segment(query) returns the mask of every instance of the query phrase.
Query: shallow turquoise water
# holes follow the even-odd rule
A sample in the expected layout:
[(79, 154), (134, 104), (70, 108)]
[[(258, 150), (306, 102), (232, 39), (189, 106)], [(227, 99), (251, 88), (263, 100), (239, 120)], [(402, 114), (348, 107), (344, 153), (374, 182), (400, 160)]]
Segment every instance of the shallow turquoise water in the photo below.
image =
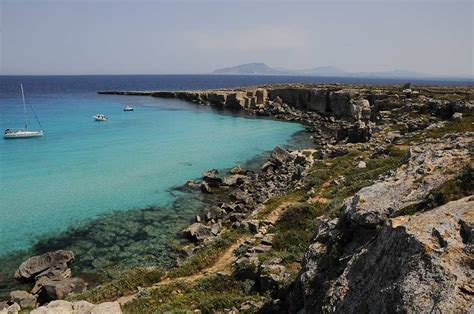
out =
[[(45, 136), (41, 138), (18, 140), (0, 140), (0, 252), (6, 253), (29, 247), (39, 236), (61, 232), (82, 221), (115, 211), (122, 211), (154, 205), (166, 205), (174, 200), (167, 190), (190, 179), (199, 177), (202, 172), (210, 168), (226, 168), (247, 161), (256, 155), (287, 142), (294, 133), (302, 129), (301, 125), (261, 119), (250, 119), (237, 116), (217, 114), (207, 107), (201, 107), (174, 100), (156, 99), (149, 97), (100, 96), (92, 94), (71, 95), (63, 94), (43, 94), (30, 99), (45, 128)], [(22, 111), (19, 97), (0, 97), (0, 128), (21, 127)], [(109, 116), (109, 122), (94, 122), (92, 116), (97, 113), (103, 113)], [(133, 104), (137, 107), (135, 112), (122, 112), (124, 104)], [(38, 127), (32, 122), (32, 128)]]

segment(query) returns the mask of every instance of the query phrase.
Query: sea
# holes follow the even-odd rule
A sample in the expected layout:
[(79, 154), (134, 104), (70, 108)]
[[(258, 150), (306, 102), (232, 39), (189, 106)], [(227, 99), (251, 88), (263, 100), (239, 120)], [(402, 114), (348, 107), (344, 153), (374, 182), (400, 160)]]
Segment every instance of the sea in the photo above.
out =
[[(180, 188), (187, 180), (198, 179), (204, 171), (213, 168), (223, 171), (237, 165), (252, 165), (276, 146), (296, 146), (309, 140), (303, 126), (299, 124), (245, 116), (237, 113), (222, 111), (173, 99), (164, 99), (142, 96), (117, 96), (96, 94), (102, 90), (185, 90), (240, 87), (262, 84), (308, 82), (398, 84), (404, 80), (355, 79), (284, 76), (164, 75), (119, 75), (115, 76), (0, 76), (0, 129), (24, 127), (24, 118), (20, 84), (24, 86), (27, 105), (27, 115), (30, 129), (44, 128), (45, 136), (32, 139), (0, 140), (0, 270), (0, 290), (2, 282), (8, 282), (12, 272), (25, 257), (55, 249), (71, 249), (76, 253), (75, 270), (85, 273), (98, 273), (125, 266), (148, 265), (172, 265), (170, 255), (180, 232), (205, 205), (196, 193), (183, 192)], [(92, 116), (99, 113), (107, 115), (110, 119), (105, 122), (95, 122)], [(464, 82), (419, 82), (433, 84), (456, 85)], [(128, 105), (136, 109), (132, 112), (124, 112), (123, 108)]]

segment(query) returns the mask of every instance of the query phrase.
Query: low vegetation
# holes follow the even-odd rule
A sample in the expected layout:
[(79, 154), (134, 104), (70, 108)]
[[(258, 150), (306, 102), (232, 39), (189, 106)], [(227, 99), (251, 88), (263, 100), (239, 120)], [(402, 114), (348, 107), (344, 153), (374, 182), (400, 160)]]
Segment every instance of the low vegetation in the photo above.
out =
[(73, 294), (68, 297), (68, 300), (86, 300), (93, 303), (96, 303), (114, 300), (122, 296), (137, 292), (139, 286), (149, 286), (160, 281), (165, 273), (164, 270), (157, 268), (137, 268), (120, 274), (117, 278), (80, 294)]
[(462, 119), (457, 120), (449, 122), (447, 122), (444, 126), (427, 130), (419, 134), (409, 137), (406, 142), (410, 144), (416, 143), (428, 138), (439, 138), (447, 134), (452, 133), (458, 133), (463, 134), (469, 132), (474, 132), (474, 114), (465, 114)]
[[(391, 145), (383, 155), (371, 157), (369, 152), (353, 151), (343, 156), (317, 161), (304, 181), (305, 189), (298, 194), (298, 202), (286, 209), (270, 232), (275, 234), (273, 245), (270, 251), (260, 255), (262, 261), (275, 257), (282, 258), (284, 264), (290, 267), (301, 260), (304, 253), (311, 241), (317, 226), (317, 217), (324, 215), (339, 216), (345, 199), (353, 194), (363, 187), (371, 185), (380, 175), (397, 168), (401, 163), (407, 150)], [(264, 210), (268, 212), (277, 207), (275, 204), (283, 204), (282, 200), (295, 199), (292, 193), (269, 202)], [(356, 168), (357, 163), (362, 160), (366, 163), (366, 168)]]
[(407, 207), (401, 211), (400, 215), (411, 215), (421, 211), (425, 211), (445, 204), (451, 201), (457, 200), (470, 195), (474, 195), (474, 169), (472, 164), (463, 169), (460, 175), (455, 178), (445, 181), (440, 187), (433, 191), (432, 190), (424, 202)]
[(180, 266), (169, 271), (166, 277), (169, 278), (176, 278), (193, 275), (211, 266), (218, 260), (222, 253), (238, 240), (243, 234), (243, 232), (239, 230), (229, 230), (223, 232), (220, 237), (215, 239), (212, 243), (208, 245), (203, 249), (192, 255)]
[(193, 310), (199, 310), (204, 313), (214, 313), (215, 311), (238, 306), (246, 301), (261, 301), (266, 299), (251, 291), (252, 283), (245, 281), (239, 281), (229, 276), (221, 275), (210, 275), (198, 281), (193, 282), (181, 281), (176, 281), (171, 284), (161, 286), (155, 289), (141, 293), (139, 298), (124, 306), (124, 311), (130, 313), (163, 313), (167, 312), (180, 313), (187, 313)]

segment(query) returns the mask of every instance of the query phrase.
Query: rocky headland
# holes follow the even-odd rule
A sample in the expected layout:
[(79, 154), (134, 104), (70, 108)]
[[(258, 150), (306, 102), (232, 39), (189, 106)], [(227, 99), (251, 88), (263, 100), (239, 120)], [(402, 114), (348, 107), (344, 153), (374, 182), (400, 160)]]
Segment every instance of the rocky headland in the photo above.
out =
[(474, 129), (472, 87), (363, 86), (330, 84), (283, 84), (223, 90), (127, 92), (109, 91), (100, 94), (132, 95), (179, 99), (224, 110), (232, 110), (248, 115), (303, 123), (314, 144), (304, 149), (290, 151), (277, 146), (258, 170), (236, 166), (226, 174), (213, 169), (204, 172), (201, 180), (185, 182), (182, 189), (202, 193), (209, 204), (180, 235), (189, 241), (176, 248), (178, 255), (175, 267), (167, 271), (157, 268), (132, 269), (119, 278), (88, 289), (83, 279), (73, 277), (68, 266), (75, 256), (70, 251), (58, 251), (31, 258), (21, 265), (14, 277), (31, 282), (32, 291), (14, 291), (0, 312), (11, 313), (45, 304), (32, 312), (39, 313), (162, 312), (181, 311), (235, 313), (242, 312), (294, 313), (349, 312), (473, 312), (474, 287), (472, 283), (474, 210), (472, 157)]

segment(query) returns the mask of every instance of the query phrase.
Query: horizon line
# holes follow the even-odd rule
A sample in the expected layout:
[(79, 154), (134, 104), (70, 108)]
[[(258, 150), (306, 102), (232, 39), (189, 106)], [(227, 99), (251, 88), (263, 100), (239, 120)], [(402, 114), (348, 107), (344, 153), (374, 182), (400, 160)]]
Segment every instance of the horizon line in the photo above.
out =
[(156, 76), (160, 75), (165, 76), (181, 76), (186, 75), (203, 76), (207, 75), (214, 76), (264, 76), (269, 77), (273, 76), (278, 77), (304, 77), (327, 78), (359, 79), (379, 79), (398, 80), (402, 79), (419, 80), (426, 80), (430, 81), (437, 80), (474, 80), (474, 75), (470, 77), (466, 76), (447, 75), (443, 76), (431, 75), (428, 77), (420, 77), (398, 76), (391, 77), (387, 76), (380, 77), (376, 75), (372, 76), (338, 76), (320, 75), (288, 74), (236, 74), (214, 73), (145, 73), (122, 73), (118, 74), (0, 74), (0, 77), (29, 76), (33, 77), (46, 76), (122, 76)]

